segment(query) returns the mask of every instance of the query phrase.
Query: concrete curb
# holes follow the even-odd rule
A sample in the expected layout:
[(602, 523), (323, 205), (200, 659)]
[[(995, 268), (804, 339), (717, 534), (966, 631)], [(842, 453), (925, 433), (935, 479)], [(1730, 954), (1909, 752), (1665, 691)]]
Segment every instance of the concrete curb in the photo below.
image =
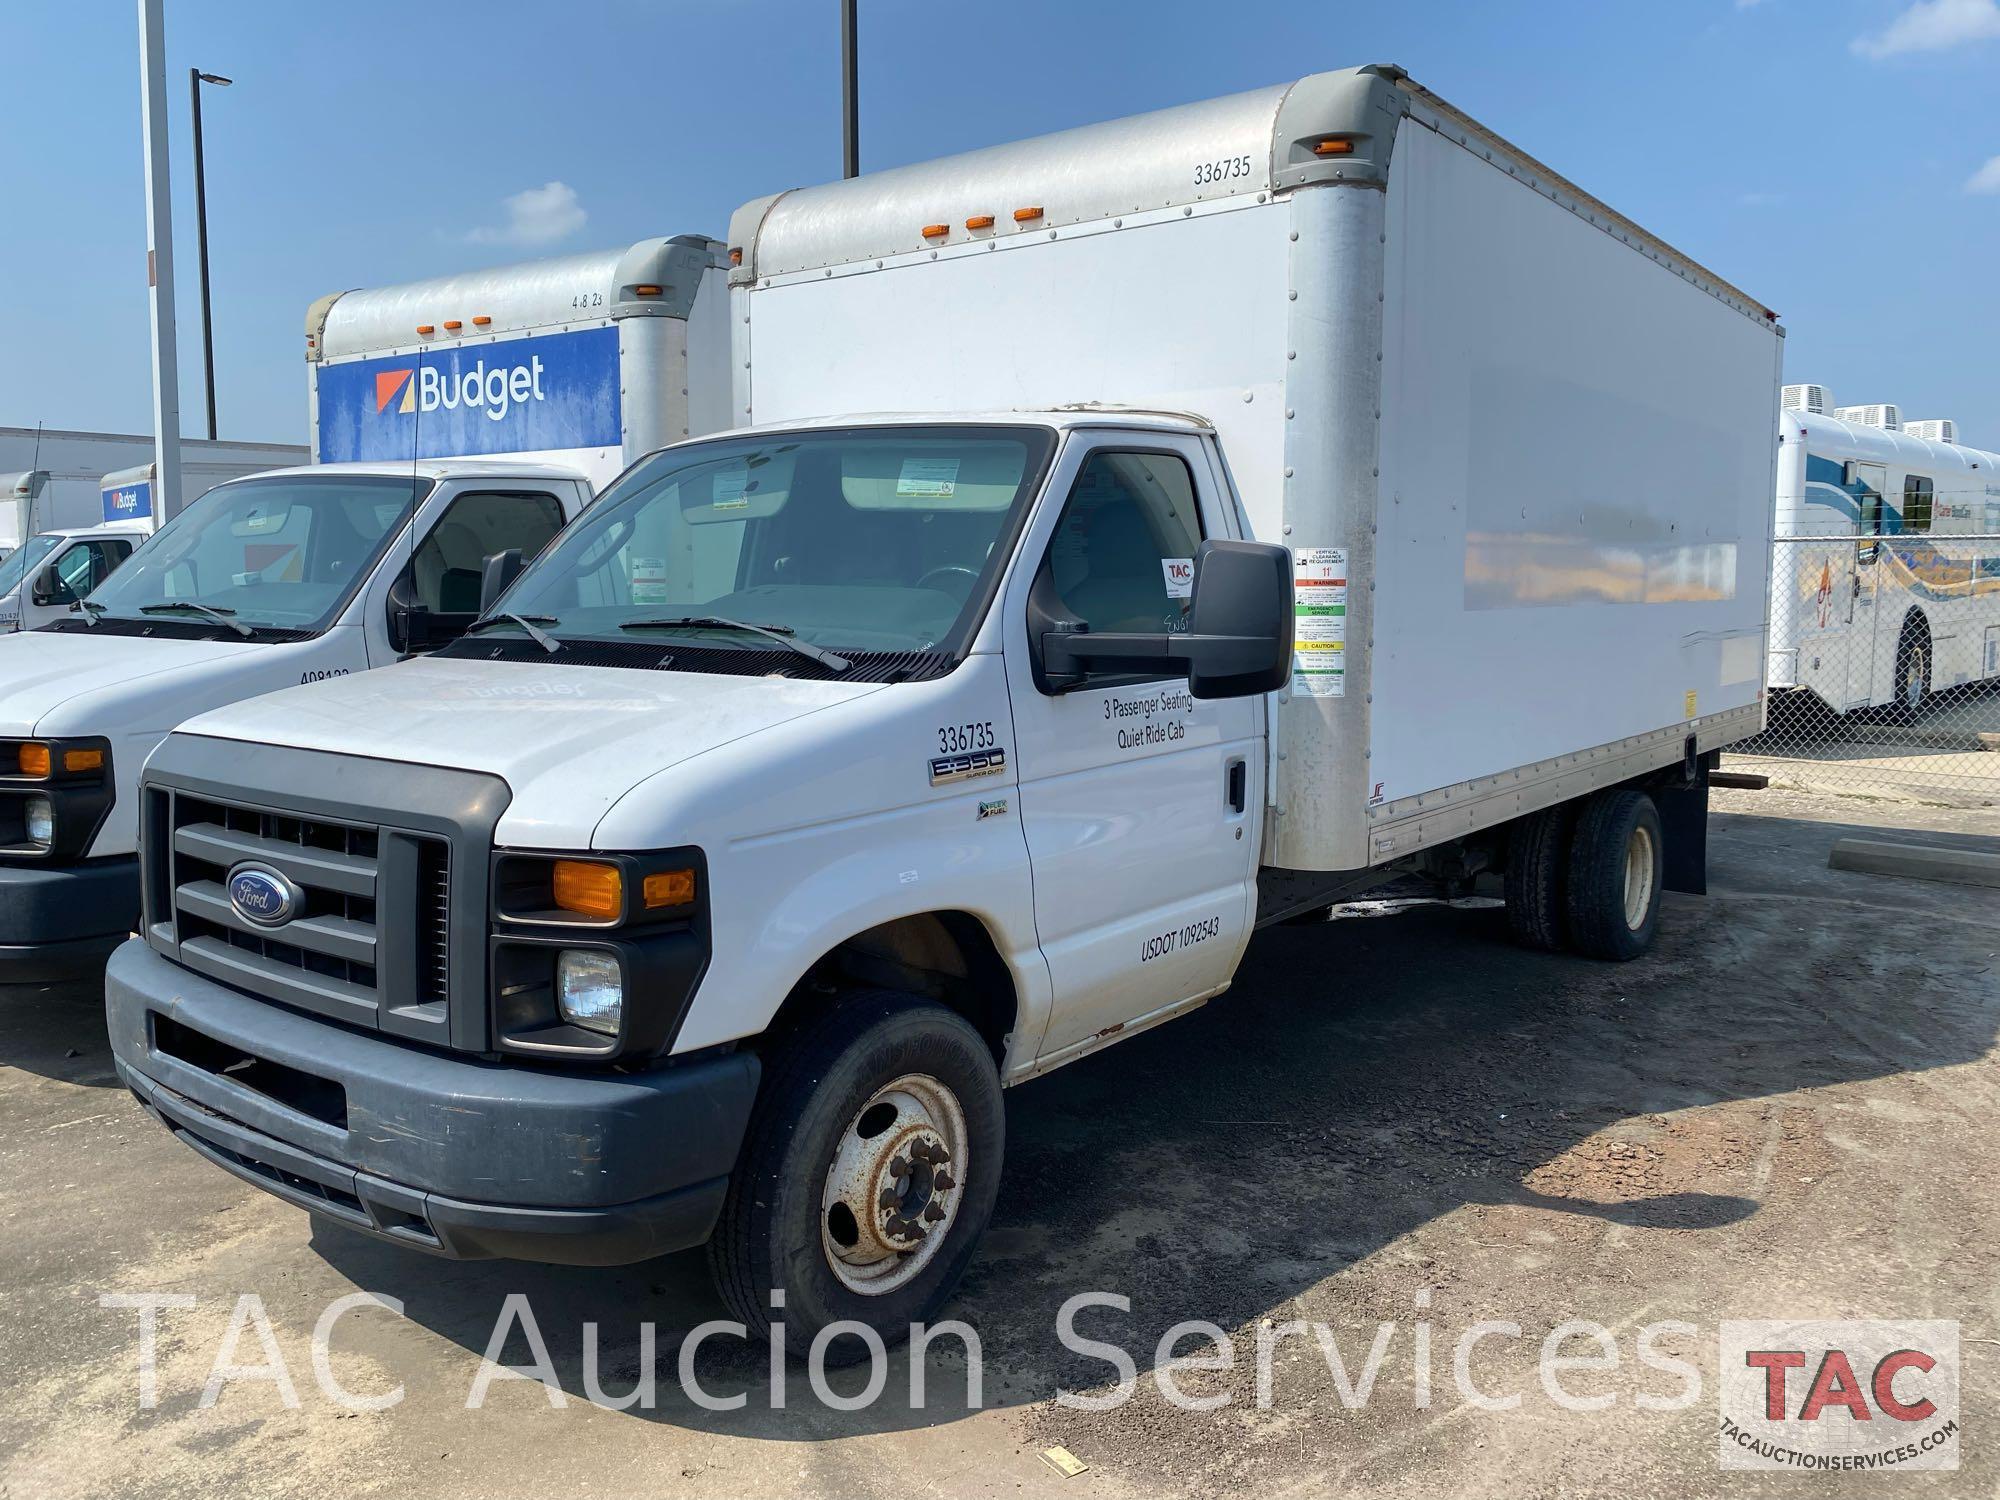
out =
[(2000, 853), (1849, 838), (1837, 840), (1828, 859), (1828, 868), (1958, 884), (2000, 887)]

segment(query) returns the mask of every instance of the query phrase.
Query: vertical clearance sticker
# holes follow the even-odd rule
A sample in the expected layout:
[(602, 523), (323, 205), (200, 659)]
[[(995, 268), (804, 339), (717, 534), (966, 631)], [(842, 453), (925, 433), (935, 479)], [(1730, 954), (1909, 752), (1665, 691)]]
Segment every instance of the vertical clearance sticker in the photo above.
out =
[(1297, 695), (1320, 698), (1344, 697), (1345, 648), (1348, 554), (1345, 548), (1294, 548), (1295, 617), (1295, 646), (1292, 690)]

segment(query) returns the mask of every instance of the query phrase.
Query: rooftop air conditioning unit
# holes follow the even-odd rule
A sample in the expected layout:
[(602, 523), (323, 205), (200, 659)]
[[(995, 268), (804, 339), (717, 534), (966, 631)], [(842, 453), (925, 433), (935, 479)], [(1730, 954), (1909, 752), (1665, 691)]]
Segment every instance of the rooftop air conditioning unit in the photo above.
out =
[(1782, 408), (1790, 410), (1803, 410), (1810, 413), (1825, 415), (1834, 408), (1829, 388), (1813, 384), (1793, 384), (1782, 386)]
[(1941, 443), (1953, 444), (1957, 442), (1955, 422), (1951, 419), (1931, 419), (1904, 423), (1902, 430), (1909, 436)]
[(1889, 431), (1901, 431), (1901, 425), (1899, 408), (1891, 403), (1836, 408), (1833, 414), (1835, 418), (1852, 424), (1878, 428)]

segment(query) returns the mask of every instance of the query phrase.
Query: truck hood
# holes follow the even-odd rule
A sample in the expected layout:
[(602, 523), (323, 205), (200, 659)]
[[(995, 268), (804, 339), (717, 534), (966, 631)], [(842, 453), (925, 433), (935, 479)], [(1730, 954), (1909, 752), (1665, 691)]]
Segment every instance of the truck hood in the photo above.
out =
[(269, 694), (197, 717), (182, 726), (183, 733), (294, 747), (359, 757), (484, 771), (506, 780), (515, 797), (502, 829), (511, 841), (592, 827), (612, 805), (642, 779), (732, 742), (881, 690), (882, 684), (846, 684), (773, 677), (696, 674), (538, 663), (424, 659)]
[(48, 715), (78, 699), (144, 681), (154, 688), (165, 674), (207, 673), (230, 658), (272, 651), (273, 646), (232, 639), (227, 641), (118, 637), (106, 633), (37, 631), (0, 635), (0, 734), (25, 736), (35, 733)]

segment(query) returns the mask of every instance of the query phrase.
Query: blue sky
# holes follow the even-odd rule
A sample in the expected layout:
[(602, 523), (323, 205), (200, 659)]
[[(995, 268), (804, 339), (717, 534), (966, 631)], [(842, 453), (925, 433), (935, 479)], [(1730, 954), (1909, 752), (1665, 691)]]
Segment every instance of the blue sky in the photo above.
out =
[[(1787, 379), (1826, 382), (1841, 402), (1897, 401), (1907, 417), (1955, 416), (1964, 440), (2000, 448), (2000, 5), (1994, 0), (1402, 0), (1402, 4), (1314, 0), (1010, 0), (997, 4), (862, 0), (863, 166), (886, 166), (1365, 62), (1399, 62), (1430, 87), (1781, 312), (1788, 330)], [(166, 0), (180, 275), (184, 428), (202, 426), (186, 70), (192, 64), (239, 80), (204, 101), (222, 436), (304, 442), (303, 310), (317, 294), (680, 232), (723, 232), (732, 207), (751, 196), (838, 175), (837, 10), (833, 0), (340, 1)], [(0, 10), (0, 56), (10, 60), (0, 151), (0, 424), (147, 430), (150, 413), (135, 7), (130, 0), (9, 0)]]

